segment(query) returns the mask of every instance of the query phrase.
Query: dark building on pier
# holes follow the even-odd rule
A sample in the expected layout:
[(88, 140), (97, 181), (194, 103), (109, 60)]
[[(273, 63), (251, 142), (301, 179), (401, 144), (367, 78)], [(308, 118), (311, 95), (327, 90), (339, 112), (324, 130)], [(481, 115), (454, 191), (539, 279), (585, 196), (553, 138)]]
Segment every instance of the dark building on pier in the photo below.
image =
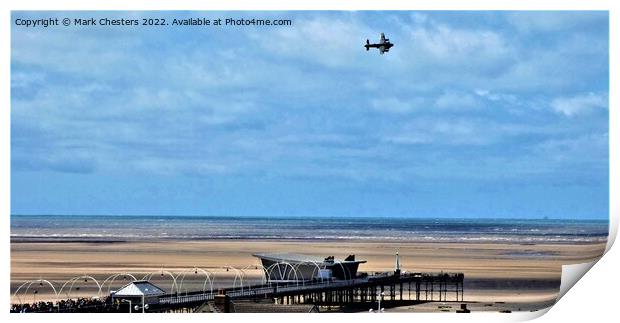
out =
[(252, 255), (259, 258), (264, 268), (267, 279), (273, 281), (315, 280), (327, 280), (325, 279), (347, 280), (357, 278), (359, 265), (367, 262), (364, 260), (356, 260), (354, 255), (350, 255), (343, 260), (338, 260), (334, 256), (324, 257), (326, 258), (301, 254), (281, 253), (263, 253)]

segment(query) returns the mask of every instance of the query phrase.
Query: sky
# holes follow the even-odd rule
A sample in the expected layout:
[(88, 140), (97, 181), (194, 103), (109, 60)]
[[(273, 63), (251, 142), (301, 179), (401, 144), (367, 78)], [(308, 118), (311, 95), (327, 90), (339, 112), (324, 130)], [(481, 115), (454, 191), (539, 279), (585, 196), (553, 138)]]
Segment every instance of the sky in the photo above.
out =
[[(609, 54), (608, 12), (440, 12), (418, 11), (378, 12), (331, 11), (314, 12), (13, 12), (11, 32), (11, 214), (290, 216), (314, 217), (331, 216), (607, 219), (609, 211)], [(51, 18), (165, 18), (168, 22), (189, 17), (291, 19), (293, 26), (37, 27), (15, 26), (15, 19)], [(385, 55), (363, 49), (366, 39), (377, 41), (382, 31), (396, 45)]]

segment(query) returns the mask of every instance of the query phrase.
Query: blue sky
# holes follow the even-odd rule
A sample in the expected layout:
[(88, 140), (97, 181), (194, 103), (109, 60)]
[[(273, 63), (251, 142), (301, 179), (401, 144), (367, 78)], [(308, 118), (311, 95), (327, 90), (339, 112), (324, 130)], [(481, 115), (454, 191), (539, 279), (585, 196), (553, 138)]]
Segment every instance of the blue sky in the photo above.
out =
[[(607, 218), (609, 209), (608, 98), (608, 14), (604, 12), (332, 12), (112, 12), (30, 13), (13, 11), (12, 18), (77, 17), (153, 18), (234, 17), (292, 19), (293, 27), (67, 27), (31, 28), (11, 26), (11, 213), (16, 214), (156, 214), (262, 216), (379, 216), (537, 218)], [(397, 45), (385, 56), (361, 47), (367, 38), (377, 40), (382, 31)]]

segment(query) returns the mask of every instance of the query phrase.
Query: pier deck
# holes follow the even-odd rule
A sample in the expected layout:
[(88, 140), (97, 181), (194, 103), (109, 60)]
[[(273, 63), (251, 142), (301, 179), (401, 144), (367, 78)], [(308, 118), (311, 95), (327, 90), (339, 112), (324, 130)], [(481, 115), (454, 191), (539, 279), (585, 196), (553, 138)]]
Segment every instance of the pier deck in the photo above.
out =
[(338, 281), (323, 281), (319, 280), (278, 283), (274, 282), (266, 284), (223, 289), (216, 291), (200, 291), (170, 295), (163, 295), (158, 298), (156, 303), (149, 304), (151, 311), (174, 311), (178, 310), (187, 311), (210, 301), (218, 302), (217, 297), (222, 302), (246, 299), (271, 299), (278, 304), (312, 304), (320, 306), (335, 307), (355, 306), (355, 304), (374, 303), (382, 296), (382, 301), (386, 301), (396, 304), (412, 304), (421, 302), (440, 301), (463, 301), (463, 285), (464, 275), (460, 273), (385, 273), (383, 274)]

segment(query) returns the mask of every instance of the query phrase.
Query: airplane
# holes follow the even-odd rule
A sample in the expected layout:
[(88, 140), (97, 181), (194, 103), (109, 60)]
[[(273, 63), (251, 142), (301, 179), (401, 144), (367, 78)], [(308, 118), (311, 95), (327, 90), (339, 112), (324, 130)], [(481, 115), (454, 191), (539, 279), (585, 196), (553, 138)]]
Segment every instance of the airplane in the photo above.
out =
[(375, 43), (371, 44), (368, 39), (367, 39), (365, 47), (367, 51), (371, 48), (378, 48), (381, 55), (383, 56), (384, 52), (389, 52), (389, 49), (395, 45), (388, 40), (390, 39), (385, 38), (385, 37), (384, 33), (381, 33), (381, 37), (379, 43)]

